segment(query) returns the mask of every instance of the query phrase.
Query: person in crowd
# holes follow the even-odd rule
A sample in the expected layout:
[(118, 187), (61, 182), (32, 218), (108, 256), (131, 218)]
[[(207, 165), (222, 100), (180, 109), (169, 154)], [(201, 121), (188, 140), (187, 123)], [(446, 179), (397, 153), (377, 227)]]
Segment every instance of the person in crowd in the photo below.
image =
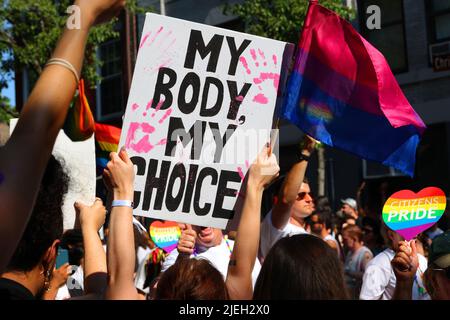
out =
[[(193, 226), (186, 224), (183, 229), (178, 244), (177, 249), (173, 250), (165, 259), (163, 263), (161, 272), (164, 272), (170, 268), (177, 260), (180, 254), (193, 258), (202, 259), (207, 259), (222, 275), (224, 279), (226, 278), (231, 255), (234, 247), (234, 241), (229, 239), (223, 235), (222, 230), (217, 228)], [(254, 284), (261, 268), (260, 262), (256, 260), (253, 270), (253, 284)]]
[(136, 251), (135, 274), (135, 285), (138, 290), (144, 294), (149, 293), (149, 288), (145, 286), (146, 280), (147, 275), (146, 270), (147, 263), (153, 251), (150, 245), (150, 238), (145, 228), (137, 219), (133, 219), (133, 226), (135, 247)]
[(30, 219), (19, 243), (0, 279), (0, 294), (2, 298), (15, 300), (48, 299), (54, 299), (59, 288), (64, 285), (69, 273), (69, 263), (55, 270), (55, 265), (58, 249), (63, 232), (63, 219), (62, 206), (64, 197), (67, 192), (69, 179), (59, 161), (55, 157), (50, 156)]
[(99, 231), (105, 222), (106, 214), (106, 209), (101, 199), (97, 197), (92, 205), (88, 206), (80, 202), (76, 202), (74, 206), (77, 214), (76, 225), (80, 226), (82, 231), (84, 252), (83, 264), (79, 267), (84, 278), (83, 285), (83, 295), (78, 299), (103, 299), (107, 285), (107, 272), (106, 253), (103, 247), (101, 239), (99, 235)]
[(278, 200), (272, 209), (265, 217), (262, 223), (259, 256), (260, 260), (263, 261), (271, 247), (280, 239), (286, 236), (296, 234), (306, 233), (306, 226), (305, 219), (313, 213), (313, 200), (308, 182), (305, 178), (305, 174), (310, 156), (313, 153), (316, 141), (305, 134), (301, 144), (301, 150), (299, 153), (299, 161), (293, 165), (285, 179), (279, 193)]
[[(104, 172), (104, 177), (114, 196), (114, 200), (120, 200), (125, 202), (112, 202), (110, 225), (110, 232), (107, 249), (108, 261), (108, 284), (106, 292), (106, 299), (139, 299), (143, 297), (138, 293), (134, 284), (134, 275), (135, 254), (132, 227), (132, 206), (125, 204), (133, 198), (134, 166), (123, 148), (119, 154), (111, 153), (111, 159)], [(256, 173), (261, 171), (258, 165), (251, 165), (247, 182), (250, 187), (257, 184), (258, 188), (252, 187), (247, 188), (235, 245), (231, 256), (226, 281), (221, 277), (230, 293), (231, 298), (251, 297), (252, 292), (252, 283), (250, 273), (253, 269), (256, 258), (258, 242), (246, 242), (246, 231), (254, 227), (248, 223), (255, 219), (249, 219), (255, 209), (260, 209), (263, 188), (258, 187), (266, 184), (267, 176)], [(187, 254), (180, 254), (176, 263), (165, 271), (170, 273), (165, 277), (163, 273), (156, 287), (155, 297), (171, 298), (158, 293), (159, 288), (167, 288), (165, 282), (170, 281), (170, 286), (183, 280), (188, 286), (184, 286), (184, 290), (190, 290), (205, 283), (192, 280), (193, 279), (199, 280), (203, 279), (201, 275), (196, 276), (192, 275), (191, 281), (181, 278), (181, 271), (173, 272), (171, 270), (179, 268), (178, 262), (186, 260), (190, 266), (200, 266), (193, 259), (189, 259), (189, 255), (193, 253), (194, 246), (192, 244)], [(216, 237), (210, 237), (213, 230), (208, 230), (199, 236), (200, 241), (211, 240)], [(263, 163), (269, 162), (273, 168), (274, 158), (273, 154), (269, 157), (257, 157), (264, 159)], [(215, 280), (220, 272), (215, 268), (218, 272), (210, 273)], [(194, 268), (195, 274), (203, 273), (198, 268)], [(190, 295), (177, 292), (177, 297)], [(187, 242), (181, 245), (187, 249)], [(276, 164), (276, 174), (280, 170)], [(276, 175), (269, 175), (270, 180)], [(260, 234), (255, 234), (257, 240)], [(216, 295), (209, 298), (217, 298)], [(194, 240), (189, 242), (195, 244)], [(249, 255), (249, 251), (253, 253)]]
[(153, 299), (159, 300), (229, 300), (228, 290), (221, 273), (206, 259), (191, 259), (181, 258), (178, 261), (162, 274), (158, 282)]
[[(363, 282), (360, 294), (360, 299), (365, 300), (388, 300), (392, 299), (396, 285), (396, 278), (394, 270), (391, 263), (395, 255), (399, 250), (401, 241), (405, 241), (403, 237), (394, 231), (390, 230), (383, 222), (381, 232), (384, 239), (389, 247), (372, 259), (367, 266), (363, 278)], [(412, 300), (429, 300), (430, 298), (425, 288), (423, 280), (424, 273), (427, 269), (427, 259), (423, 256), (417, 253), (418, 259), (418, 267), (415, 274), (412, 292)]]
[(384, 242), (380, 232), (380, 223), (376, 220), (370, 217), (364, 217), (362, 220), (362, 225), (363, 239), (364, 245), (368, 247), (372, 253), (374, 257), (384, 250)]
[[(428, 263), (428, 267), (424, 275), (424, 284), (432, 300), (450, 300), (450, 232), (447, 232), (435, 237), (430, 249)], [(396, 285), (393, 297), (396, 300), (412, 300), (413, 285), (415, 281), (417, 270), (419, 267), (419, 258), (414, 240), (409, 243), (405, 241), (399, 243), (399, 248), (392, 262), (392, 264), (396, 278)]]
[(265, 259), (255, 287), (254, 295), (254, 299), (260, 300), (277, 299), (289, 299), (336, 300), (348, 299), (348, 293), (345, 285), (344, 276), (342, 265), (333, 249), (322, 240), (315, 236), (306, 234), (300, 234), (283, 238), (276, 243), (271, 249)]
[(331, 226), (330, 227), (329, 213), (327, 212), (322, 213), (322, 212), (315, 211), (309, 218), (309, 222), (310, 226), (311, 234), (315, 235), (322, 239), (334, 250), (335, 250), (339, 258), (341, 258), (342, 252), (339, 244), (337, 240), (330, 234), (330, 230)]
[(428, 268), (425, 273), (425, 286), (430, 295), (433, 300), (450, 300), (450, 230), (447, 230), (446, 232), (434, 238), (429, 250), (428, 263)]
[(343, 227), (347, 225), (356, 225), (360, 227), (362, 227), (362, 217), (359, 216), (357, 203), (355, 199), (351, 198), (347, 198), (341, 200), (342, 205), (340, 210), (342, 213), (346, 223)]
[(16, 127), (9, 140), (0, 150), (0, 217), (0, 274), (4, 271), (15, 251), (30, 218), (39, 189), (40, 184), (56, 138), (64, 122), (67, 111), (76, 89), (82, 65), (85, 47), (90, 28), (96, 24), (107, 21), (118, 13), (124, 6), (125, 0), (76, 0), (74, 4), (79, 7), (81, 19), (81, 27), (77, 29), (65, 29), (53, 53), (52, 58), (51, 64), (43, 70), (23, 108)]
[(345, 279), (351, 295), (352, 299), (358, 299), (361, 287), (363, 276), (369, 262), (373, 257), (371, 251), (362, 243), (362, 231), (357, 225), (349, 225), (342, 230), (342, 234), (344, 245), (344, 249), (346, 250), (345, 265)]
[(425, 233), (431, 241), (432, 240), (436, 237), (444, 233), (444, 231), (439, 228), (438, 224), (434, 224), (432, 227), (425, 231)]

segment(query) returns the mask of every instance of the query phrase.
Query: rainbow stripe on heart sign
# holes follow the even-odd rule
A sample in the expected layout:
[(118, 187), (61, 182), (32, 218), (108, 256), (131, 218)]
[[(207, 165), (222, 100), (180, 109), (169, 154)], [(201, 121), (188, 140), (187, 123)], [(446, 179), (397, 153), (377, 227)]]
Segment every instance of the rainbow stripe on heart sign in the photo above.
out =
[(446, 198), (445, 194), (441, 189), (434, 187), (429, 187), (422, 190), (417, 194), (409, 190), (404, 190), (394, 193), (386, 202), (383, 208), (382, 218), (385, 223), (389, 228), (395, 231), (409, 241), (422, 232), (433, 226), (442, 216), (446, 207)]
[(178, 241), (181, 235), (181, 230), (176, 222), (171, 222), (167, 221), (163, 222), (159, 221), (154, 221), (151, 225), (149, 229), (151, 238), (156, 246), (164, 250), (165, 252), (169, 253), (177, 247)]

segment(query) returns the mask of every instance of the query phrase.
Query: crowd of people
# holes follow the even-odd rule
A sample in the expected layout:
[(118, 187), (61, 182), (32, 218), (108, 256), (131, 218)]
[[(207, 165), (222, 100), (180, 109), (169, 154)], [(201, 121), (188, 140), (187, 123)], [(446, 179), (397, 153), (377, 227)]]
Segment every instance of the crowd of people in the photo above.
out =
[[(125, 149), (112, 153), (102, 176), (110, 197), (104, 202), (98, 197), (93, 204), (75, 203), (77, 218), (74, 230), (63, 230), (62, 204), (68, 188), (68, 177), (63, 164), (51, 154), (56, 137), (62, 126), (77, 84), (73, 73), (80, 74), (89, 29), (94, 25), (107, 21), (123, 8), (124, 0), (77, 0), (84, 18), (79, 30), (65, 30), (52, 56), (65, 62), (47, 66), (40, 76), (22, 112), (16, 128), (0, 153), (0, 299), (156, 299), (222, 300), (279, 299), (385, 299), (407, 299), (411, 300), (450, 299), (450, 231), (433, 227), (409, 242), (380, 221), (363, 215), (356, 200), (349, 198), (342, 200), (342, 207), (335, 213), (326, 197), (314, 199), (308, 181), (305, 177), (309, 160), (315, 148), (315, 140), (305, 136), (297, 161), (285, 176), (271, 211), (261, 213), (264, 190), (278, 177), (280, 169), (269, 142), (250, 167), (242, 191), (244, 200), (236, 233), (209, 227), (180, 224), (181, 234), (176, 249), (167, 254), (152, 242), (144, 225), (133, 217), (134, 167)], [(70, 264), (55, 265), (60, 247), (68, 251)]]

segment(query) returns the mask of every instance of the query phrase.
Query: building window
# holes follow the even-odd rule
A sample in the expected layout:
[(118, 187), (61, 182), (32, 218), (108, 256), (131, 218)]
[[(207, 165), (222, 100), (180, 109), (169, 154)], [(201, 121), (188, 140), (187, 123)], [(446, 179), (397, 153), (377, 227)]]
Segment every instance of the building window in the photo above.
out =
[(123, 90), (122, 64), (121, 47), (121, 41), (118, 39), (106, 42), (101, 45), (99, 49), (99, 58), (103, 63), (99, 71), (102, 78), (102, 80), (97, 90), (97, 118), (100, 120), (107, 120), (117, 118), (122, 116), (125, 104)]
[(431, 43), (441, 42), (450, 40), (450, 0), (425, 0), (427, 8), (428, 18), (429, 34)]
[[(360, 22), (361, 32), (364, 37), (385, 56), (391, 68), (394, 73), (399, 73), (408, 71), (408, 67), (404, 21), (403, 0), (359, 0), (358, 3)], [(367, 28), (367, 20), (369, 16), (367, 13), (367, 7), (373, 5), (378, 5), (381, 11), (381, 29), (377, 29), (371, 30)]]

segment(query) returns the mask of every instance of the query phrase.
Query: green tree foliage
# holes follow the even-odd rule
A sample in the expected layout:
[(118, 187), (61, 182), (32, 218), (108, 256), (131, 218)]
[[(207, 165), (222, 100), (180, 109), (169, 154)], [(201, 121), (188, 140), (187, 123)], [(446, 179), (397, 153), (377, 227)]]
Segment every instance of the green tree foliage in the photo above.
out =
[[(245, 24), (246, 32), (252, 34), (293, 43), (297, 43), (307, 10), (309, 1), (307, 0), (246, 0), (241, 4), (226, 5), (225, 10), (226, 14), (233, 14), (239, 17)], [(345, 19), (350, 20), (354, 18), (354, 11), (344, 5), (342, 0), (320, 0), (320, 4), (334, 11)]]
[(15, 110), (15, 109), (11, 107), (9, 99), (5, 97), (0, 96), (0, 122), (8, 123), (11, 118), (17, 118), (18, 114)]
[[(0, 54), (1, 59), (0, 70), (0, 90), (5, 87), (7, 82), (17, 70), (27, 69), (34, 74), (30, 78), (37, 78), (51, 54), (62, 32), (68, 17), (66, 10), (74, 2), (70, 0), (0, 0)], [(101, 64), (96, 55), (96, 50), (101, 43), (119, 37), (119, 32), (115, 29), (117, 18), (110, 22), (92, 28), (87, 42), (85, 61), (82, 76), (91, 86), (95, 86), (100, 79), (97, 69)], [(137, 7), (137, 0), (127, 0), (129, 10), (134, 13), (144, 11), (144, 8)]]

